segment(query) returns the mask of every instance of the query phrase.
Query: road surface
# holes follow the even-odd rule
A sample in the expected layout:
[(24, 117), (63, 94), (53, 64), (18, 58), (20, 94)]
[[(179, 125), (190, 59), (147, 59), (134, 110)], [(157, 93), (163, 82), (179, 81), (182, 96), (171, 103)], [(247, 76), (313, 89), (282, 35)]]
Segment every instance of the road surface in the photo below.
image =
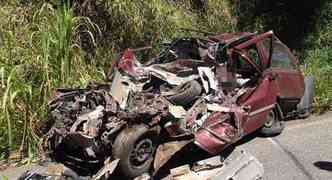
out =
[(276, 137), (270, 138), (262, 138), (256, 137), (245, 143), (240, 146), (253, 155), (264, 165), (264, 180), (332, 180), (332, 111), (321, 116), (308, 118), (309, 119), (291, 121), (287, 122), (286, 127), (282, 134)]
[[(277, 137), (267, 138), (257, 137), (253, 135), (247, 138), (239, 144), (239, 147), (244, 149), (254, 155), (264, 166), (264, 180), (332, 180), (332, 111), (320, 116), (313, 116), (307, 119), (290, 121), (286, 122), (286, 127), (283, 133)], [(19, 167), (21, 168), (9, 169), (0, 173), (0, 180), (2, 175), (8, 177), (8, 179), (15, 179), (28, 168), (26, 167)]]

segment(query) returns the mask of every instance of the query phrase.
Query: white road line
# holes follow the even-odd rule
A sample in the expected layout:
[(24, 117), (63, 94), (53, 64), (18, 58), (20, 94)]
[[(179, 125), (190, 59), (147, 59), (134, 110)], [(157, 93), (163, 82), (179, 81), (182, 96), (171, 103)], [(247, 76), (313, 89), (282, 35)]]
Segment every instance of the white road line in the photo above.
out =
[(312, 174), (308, 171), (306, 169), (302, 163), (301, 165), (301, 163), (292, 152), (289, 151), (280, 144), (280, 142), (277, 142), (279, 141), (272, 138), (267, 138), (272, 144), (272, 145), (285, 154), (291, 159), (298, 169), (300, 169), (305, 176), (310, 180), (315, 180), (315, 179)]

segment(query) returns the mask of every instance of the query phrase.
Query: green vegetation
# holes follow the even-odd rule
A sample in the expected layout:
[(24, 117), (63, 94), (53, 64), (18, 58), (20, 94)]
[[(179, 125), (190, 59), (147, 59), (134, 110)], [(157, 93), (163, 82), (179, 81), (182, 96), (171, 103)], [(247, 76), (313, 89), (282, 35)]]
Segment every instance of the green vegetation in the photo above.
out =
[(328, 2), (321, 10), (321, 14), (319, 15), (317, 24), (314, 28), (314, 32), (307, 37), (305, 41), (306, 47), (306, 52), (304, 61), (307, 65), (305, 71), (306, 74), (314, 75), (316, 79), (315, 98), (315, 105), (319, 107), (317, 110), (322, 111), (329, 109), (332, 103), (332, 47), (332, 2)]
[(36, 143), (41, 132), (39, 130), (40, 124), (46, 116), (46, 104), (54, 89), (58, 87), (79, 86), (86, 84), (90, 79), (102, 79), (102, 73), (99, 72), (99, 68), (93, 64), (87, 65), (83, 60), (82, 53), (76, 41), (76, 31), (77, 27), (82, 25), (91, 26), (85, 18), (77, 17), (73, 17), (71, 9), (66, 5), (57, 9), (52, 8), (50, 4), (42, 4), (38, 6), (27, 5), (21, 6), (17, 4), (13, 5), (8, 4), (0, 9), (1, 19), (1, 37), (2, 43), (0, 49), (0, 77), (1, 81), (0, 93), (1, 103), (0, 124), (1, 144), (0, 148), (2, 153), (13, 150), (18, 149), (22, 152), (31, 152), (36, 150)]
[(321, 13), (314, 16), (318, 21), (310, 25), (310, 31), (301, 34), (301, 42), (298, 37), (293, 39), (283, 33), (288, 30), (286, 24), (288, 14), (276, 16), (272, 13), (260, 12), (256, 11), (260, 6), (259, 0), (251, 0), (247, 2), (224, 0), (208, 0), (204, 1), (186, 0), (175, 1), (171, 0), (150, 0), (142, 1), (120, 0), (95, 0), (75, 1), (71, 4), (63, 0), (36, 1), (14, 0), (10, 1), (1, 1), (0, 16), (0, 158), (6, 157), (9, 153), (17, 150), (25, 156), (32, 157), (37, 148), (36, 144), (42, 133), (40, 126), (46, 118), (47, 111), (46, 106), (48, 100), (57, 87), (75, 87), (84, 86), (91, 80), (103, 81), (110, 68), (112, 60), (118, 52), (127, 47), (136, 47), (150, 45), (157, 47), (160, 42), (179, 36), (185, 36), (194, 33), (178, 30), (182, 28), (190, 28), (214, 32), (251, 31), (263, 31), (273, 29), (280, 34), (282, 39), (291, 44), (299, 53), (307, 66), (306, 73), (315, 75), (317, 79), (315, 104), (321, 106), (329, 106), (332, 102), (332, 79), (328, 76), (332, 71), (332, 3), (328, 2), (320, 7)]

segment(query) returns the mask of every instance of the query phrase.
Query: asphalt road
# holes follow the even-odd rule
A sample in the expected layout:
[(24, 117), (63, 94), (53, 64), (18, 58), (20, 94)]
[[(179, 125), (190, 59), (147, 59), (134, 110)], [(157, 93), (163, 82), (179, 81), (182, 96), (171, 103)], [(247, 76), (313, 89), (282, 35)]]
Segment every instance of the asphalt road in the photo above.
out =
[[(278, 136), (270, 138), (266, 138), (251, 136), (245, 139), (239, 147), (244, 149), (256, 157), (264, 166), (264, 180), (332, 180), (332, 111), (320, 116), (313, 116), (307, 119), (288, 121), (284, 132)], [(19, 168), (11, 169), (1, 172), (0, 173), (0, 180), (3, 174), (10, 179), (16, 179), (18, 175), (25, 171), (28, 167), (21, 167)]]
[(270, 138), (265, 138), (255, 137), (252, 139), (248, 137), (249, 141), (239, 146), (254, 155), (264, 166), (264, 180), (332, 180), (332, 111), (321, 116), (315, 117), (313, 116), (307, 119), (297, 120), (287, 122), (286, 127), (282, 134), (278, 136)]

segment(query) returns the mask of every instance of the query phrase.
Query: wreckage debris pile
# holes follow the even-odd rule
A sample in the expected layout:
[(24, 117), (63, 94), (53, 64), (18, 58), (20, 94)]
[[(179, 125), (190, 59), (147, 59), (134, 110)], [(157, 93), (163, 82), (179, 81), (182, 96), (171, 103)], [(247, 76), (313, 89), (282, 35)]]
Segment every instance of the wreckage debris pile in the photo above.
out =
[[(50, 121), (53, 125), (43, 139), (42, 147), (50, 158), (67, 166), (80, 174), (91, 176), (99, 171), (103, 171), (108, 162), (120, 159), (118, 163), (121, 171), (129, 179), (158, 169), (160, 164), (152, 167), (153, 160), (160, 159), (158, 148), (168, 141), (185, 137), (190, 139), (198, 147), (211, 154), (217, 154), (221, 152), (229, 145), (235, 142), (246, 134), (260, 129), (263, 117), (253, 118), (248, 124), (249, 111), (254, 109), (258, 112), (259, 106), (267, 104), (269, 108), (274, 108), (276, 97), (272, 93), (277, 93), (274, 87), (273, 74), (269, 73), (264, 74), (259, 66), (250, 58), (245, 50), (238, 49), (247, 42), (255, 44), (255, 33), (228, 33), (208, 38), (180, 38), (167, 45), (156, 58), (146, 64), (140, 63), (136, 58), (134, 50), (128, 48), (116, 62), (111, 84), (102, 84), (92, 83), (85, 89), (59, 89), (49, 104)], [(278, 126), (272, 133), (280, 133), (284, 127), (280, 122)], [(260, 37), (271, 37), (273, 32), (265, 32)]]

